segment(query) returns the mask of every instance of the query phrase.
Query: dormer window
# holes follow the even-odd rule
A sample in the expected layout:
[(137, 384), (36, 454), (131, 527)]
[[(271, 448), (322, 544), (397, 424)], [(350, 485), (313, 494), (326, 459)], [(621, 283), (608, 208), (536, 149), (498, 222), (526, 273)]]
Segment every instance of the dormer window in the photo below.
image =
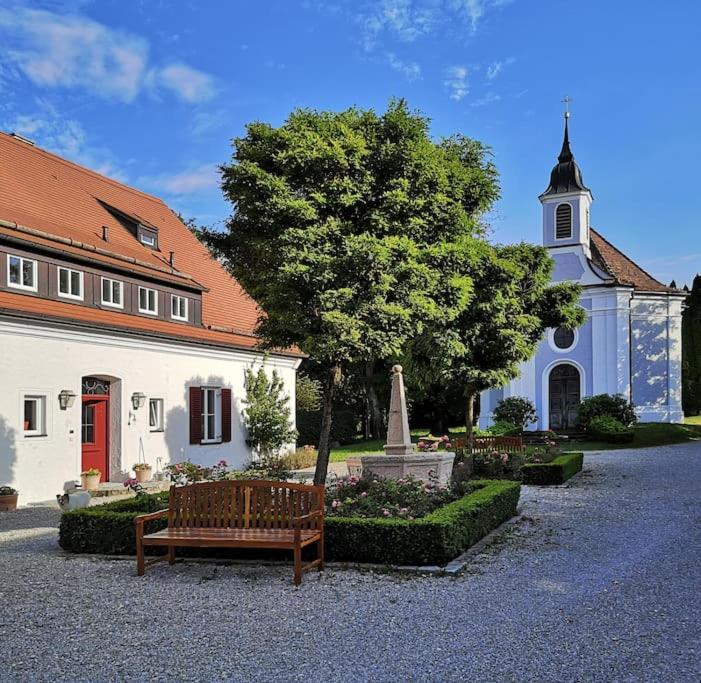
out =
[(563, 203), (558, 205), (555, 214), (555, 235), (556, 239), (572, 239), (572, 206), (568, 203)]
[(137, 228), (138, 239), (143, 245), (155, 250), (158, 250), (158, 236), (156, 231), (139, 224)]
[(157, 315), (158, 311), (158, 298), (156, 290), (144, 287), (138, 287), (139, 312), (142, 313), (152, 315)]

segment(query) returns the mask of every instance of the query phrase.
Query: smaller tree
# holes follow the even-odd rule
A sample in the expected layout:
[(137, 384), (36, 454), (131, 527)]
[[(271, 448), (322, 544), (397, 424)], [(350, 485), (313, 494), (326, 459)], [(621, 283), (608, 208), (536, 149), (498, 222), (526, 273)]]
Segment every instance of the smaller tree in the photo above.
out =
[(527, 426), (536, 422), (538, 417), (535, 407), (531, 401), (523, 397), (509, 397), (500, 401), (493, 412), (493, 417), (496, 422), (504, 422), (509, 423), (524, 430)]
[(322, 385), (320, 381), (302, 373), (298, 373), (296, 381), (296, 407), (297, 411), (312, 412), (320, 410), (322, 398)]
[(256, 373), (250, 368), (245, 369), (244, 382), (246, 397), (243, 402), (246, 407), (243, 412), (244, 425), (248, 433), (248, 443), (264, 464), (277, 455), (283, 447), (296, 441), (297, 431), (291, 427), (291, 410), (289, 406), (289, 396), (285, 394), (283, 381), (274, 369), (270, 379), (262, 366)]
[(587, 429), (594, 418), (601, 417), (610, 417), (615, 419), (626, 427), (629, 427), (637, 422), (633, 404), (621, 394), (609, 395), (611, 394), (600, 394), (582, 399), (579, 405), (578, 412), (578, 417), (579, 423), (583, 428)]

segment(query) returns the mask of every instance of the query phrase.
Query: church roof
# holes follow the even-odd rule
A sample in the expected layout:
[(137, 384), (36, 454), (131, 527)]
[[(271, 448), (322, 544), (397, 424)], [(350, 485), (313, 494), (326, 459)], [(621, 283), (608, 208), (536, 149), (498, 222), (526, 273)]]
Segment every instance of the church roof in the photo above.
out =
[(658, 293), (678, 293), (679, 290), (668, 287), (654, 278), (614, 246), (594, 229), (590, 228), (590, 243), (592, 260), (594, 264), (612, 276), (615, 285), (632, 286), (636, 291)]
[(577, 165), (570, 147), (568, 128), (568, 119), (565, 117), (565, 126), (563, 143), (561, 151), (558, 157), (558, 162), (552, 169), (549, 186), (540, 197), (542, 197), (571, 192), (582, 191), (590, 192), (589, 188), (584, 185), (580, 169)]

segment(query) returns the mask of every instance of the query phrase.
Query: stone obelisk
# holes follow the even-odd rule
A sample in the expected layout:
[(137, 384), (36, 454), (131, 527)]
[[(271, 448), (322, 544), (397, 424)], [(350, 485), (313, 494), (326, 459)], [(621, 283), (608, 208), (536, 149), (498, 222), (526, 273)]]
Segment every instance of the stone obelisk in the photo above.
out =
[(392, 372), (391, 396), (388, 419), (387, 436), (387, 442), (384, 449), (386, 455), (409, 455), (414, 453), (415, 448), (411, 441), (405, 391), (401, 365), (393, 365)]

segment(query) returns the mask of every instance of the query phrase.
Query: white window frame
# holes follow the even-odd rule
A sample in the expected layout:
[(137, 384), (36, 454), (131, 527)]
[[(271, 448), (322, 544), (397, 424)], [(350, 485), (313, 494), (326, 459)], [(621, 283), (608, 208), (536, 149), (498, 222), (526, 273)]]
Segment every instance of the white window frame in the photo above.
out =
[[(57, 295), (62, 298), (82, 301), (84, 297), (84, 272), (62, 266), (57, 266)], [(72, 278), (72, 274), (77, 273), (79, 276), (79, 294), (75, 295), (76, 294), (61, 292), (61, 271), (66, 271), (68, 274), (68, 279), (69, 289), (70, 289)]]
[[(171, 297), (171, 318), (177, 320), (185, 321), (189, 321), (189, 301), (187, 297), (172, 294)], [(178, 301), (178, 312), (180, 309), (179, 303), (184, 301), (184, 317), (176, 314), (174, 311), (174, 304)]]
[(559, 354), (564, 354), (568, 353), (573, 350), (577, 346), (579, 339), (579, 332), (578, 328), (573, 329), (574, 334), (574, 338), (572, 344), (568, 347), (563, 349), (559, 347), (555, 344), (554, 336), (557, 328), (549, 328), (547, 335), (548, 344), (551, 350)]
[(146, 246), (150, 247), (155, 249), (156, 245), (156, 239), (155, 235), (153, 235), (140, 231), (139, 234), (139, 241)]
[[(149, 432), (164, 432), (164, 398), (149, 398)], [(152, 406), (156, 406), (156, 424), (151, 424)]]
[[(38, 262), (34, 259), (7, 253), (7, 287), (25, 291), (38, 292)], [(32, 267), (33, 280), (32, 285), (24, 285), (22, 282), (16, 283), (11, 282), (11, 259), (18, 259), (20, 264), (20, 280), (23, 280), (24, 264), (28, 262), (32, 264), (33, 268)]]
[[(139, 286), (137, 294), (138, 296), (138, 311), (141, 313), (154, 316), (158, 316), (158, 290), (142, 286)], [(142, 291), (146, 292), (147, 298), (147, 304), (148, 302), (149, 294), (153, 293), (154, 301), (154, 309), (142, 308), (141, 303), (141, 293)]]
[[(202, 439), (201, 443), (205, 444), (210, 443), (221, 443), (222, 439), (222, 392), (221, 387), (201, 387), (202, 399), (202, 431)], [(214, 435), (210, 434), (208, 428), (208, 416), (214, 415)]]
[[(23, 432), (24, 437), (38, 437), (47, 435), (46, 423), (46, 416), (47, 396), (44, 394), (30, 394), (28, 393), (23, 395), (21, 404), (22, 410), (21, 416)], [(24, 413), (27, 401), (36, 402), (36, 429), (24, 429)]]
[[(100, 298), (102, 305), (114, 308), (123, 309), (124, 307), (124, 284), (122, 281), (111, 278), (101, 277), (100, 286)], [(113, 289), (112, 285), (116, 282), (119, 286), (119, 291), (120, 303), (116, 304), (111, 301), (106, 301), (104, 297), (104, 284), (106, 281), (110, 283), (110, 296), (112, 296)]]

